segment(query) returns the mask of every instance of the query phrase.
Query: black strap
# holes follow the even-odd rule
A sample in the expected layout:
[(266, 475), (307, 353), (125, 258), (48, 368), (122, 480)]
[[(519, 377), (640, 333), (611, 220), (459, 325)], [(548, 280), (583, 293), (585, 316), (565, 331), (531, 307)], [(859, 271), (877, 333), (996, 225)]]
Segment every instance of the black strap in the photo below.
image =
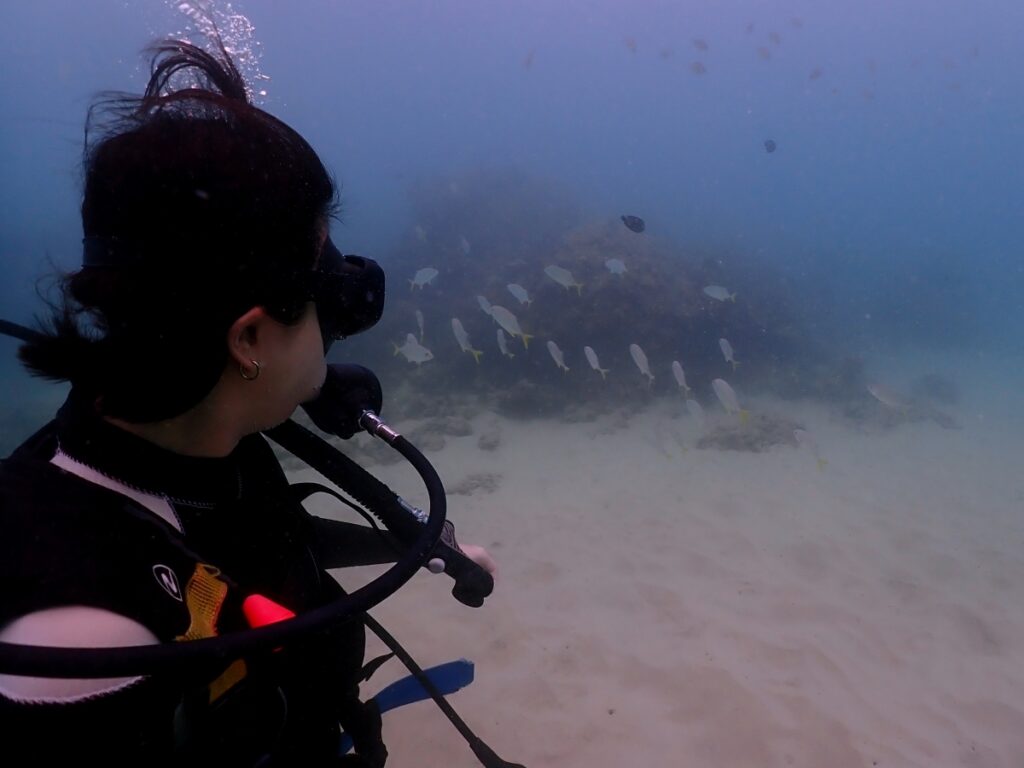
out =
[(395, 652), (389, 652), (381, 655), (364, 664), (361, 674), (360, 682), (368, 681), (375, 672), (385, 663), (395, 656)]
[(315, 434), (293, 421), (289, 420), (264, 433), (294, 455), (298, 457), (348, 494), (379, 520), (403, 543), (410, 543), (418, 539), (423, 527), (410, 513), (407, 507), (397, 494), (357, 463)]
[(43, 337), (43, 335), (24, 326), (6, 320), (0, 319), (0, 334), (7, 335), (25, 342), (31, 342)]

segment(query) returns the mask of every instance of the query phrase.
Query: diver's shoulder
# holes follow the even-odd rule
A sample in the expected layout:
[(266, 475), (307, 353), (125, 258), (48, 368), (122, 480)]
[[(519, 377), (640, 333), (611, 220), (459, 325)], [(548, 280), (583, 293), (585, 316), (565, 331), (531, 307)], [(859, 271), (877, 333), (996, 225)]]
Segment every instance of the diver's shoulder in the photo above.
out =
[(36, 460), (47, 461), (54, 455), (57, 445), (57, 423), (55, 419), (48, 422), (17, 446), (2, 462), (16, 462)]
[(57, 448), (56, 430), (51, 424), (39, 431), (16, 448), (10, 455), (0, 460), (0, 513), (12, 509), (35, 510), (42, 503), (55, 503), (61, 501), (73, 502), (81, 495), (81, 483), (69, 483), (66, 474), (51, 462)]

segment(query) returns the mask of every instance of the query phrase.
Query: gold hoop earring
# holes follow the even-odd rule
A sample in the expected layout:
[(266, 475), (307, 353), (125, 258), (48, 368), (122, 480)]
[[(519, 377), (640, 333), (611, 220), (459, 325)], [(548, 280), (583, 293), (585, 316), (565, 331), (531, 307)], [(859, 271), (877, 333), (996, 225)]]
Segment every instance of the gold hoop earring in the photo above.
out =
[(239, 371), (242, 378), (247, 381), (252, 381), (258, 378), (261, 370), (261, 366), (260, 363), (254, 360), (249, 361), (255, 366), (255, 374), (248, 376), (242, 364), (239, 364)]

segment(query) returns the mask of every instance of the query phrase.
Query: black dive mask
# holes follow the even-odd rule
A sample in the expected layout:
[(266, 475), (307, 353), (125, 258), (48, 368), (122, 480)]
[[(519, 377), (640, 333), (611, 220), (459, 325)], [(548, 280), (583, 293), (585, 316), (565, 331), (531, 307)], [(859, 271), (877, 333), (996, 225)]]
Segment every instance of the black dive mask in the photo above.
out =
[(326, 238), (317, 267), (311, 274), (310, 298), (315, 302), (324, 345), (325, 353), (333, 341), (342, 339), (368, 329), (377, 323), (382, 314), (385, 296), (385, 275), (380, 266), (372, 259), (351, 255), (342, 255), (331, 240)]
[[(328, 237), (324, 243), (317, 268), (300, 278), (306, 287), (307, 297), (315, 302), (325, 350), (325, 354), (333, 341), (342, 339), (368, 329), (377, 323), (382, 314), (385, 295), (385, 276), (380, 266), (372, 259), (351, 255), (343, 255)], [(83, 267), (117, 267), (135, 264), (140, 261), (140, 253), (135, 249), (125, 247), (115, 238), (87, 237), (84, 241)]]

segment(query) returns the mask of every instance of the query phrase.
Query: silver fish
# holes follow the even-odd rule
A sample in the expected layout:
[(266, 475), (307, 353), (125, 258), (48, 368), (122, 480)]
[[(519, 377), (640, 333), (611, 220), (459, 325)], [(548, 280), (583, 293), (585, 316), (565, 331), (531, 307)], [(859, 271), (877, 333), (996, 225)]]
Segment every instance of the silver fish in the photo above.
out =
[(562, 351), (554, 341), (550, 340), (546, 342), (547, 348), (552, 358), (558, 367), (564, 371), (568, 372), (569, 370), (564, 361), (564, 356)]
[(714, 391), (727, 413), (732, 414), (738, 414), (742, 421), (746, 421), (750, 414), (740, 407), (735, 391), (732, 388), (725, 380), (718, 378), (712, 381), (712, 386)]
[(720, 301), (730, 300), (735, 303), (736, 297), (736, 293), (731, 293), (724, 287), (716, 285), (710, 285), (703, 288), (703, 293), (710, 297)]
[(436, 268), (428, 267), (419, 269), (415, 274), (413, 279), (409, 281), (412, 289), (421, 288), (431, 282), (439, 273)]
[(649, 386), (655, 378), (650, 371), (647, 357), (638, 344), (630, 344), (629, 350), (633, 360), (642, 374), (648, 377)]
[(575, 281), (571, 273), (565, 268), (553, 265), (549, 265), (544, 268), (544, 272), (553, 280), (567, 289), (575, 287), (580, 295), (581, 294), (582, 284)]
[(424, 337), (424, 318), (423, 314), (420, 309), (415, 310), (415, 315), (417, 320), (419, 331), (419, 340), (422, 344)]
[(734, 352), (729, 341), (724, 338), (719, 338), (719, 345), (725, 360), (731, 364), (734, 371), (735, 371), (740, 362), (735, 361)]
[(394, 350), (394, 354), (402, 354), (407, 361), (414, 363), (418, 365), (433, 359), (432, 351), (421, 345), (414, 334), (408, 333), (405, 342), (402, 346), (393, 343)]
[(492, 315), (492, 307), (488, 300), (482, 295), (477, 295), (476, 298), (479, 306), (484, 313), (490, 316)]
[(878, 383), (872, 383), (867, 386), (869, 393), (882, 403), (888, 407), (899, 410), (905, 410), (909, 408), (911, 404), (907, 398)]
[(673, 361), (671, 368), (675, 379), (679, 387), (684, 390), (684, 395), (688, 395), (691, 389), (687, 384), (684, 371), (681, 365), (678, 361)]
[(609, 369), (604, 369), (600, 367), (598, 356), (591, 346), (584, 346), (584, 352), (585, 356), (592, 369), (600, 373), (603, 379), (605, 379)]
[(497, 330), (497, 341), (499, 349), (503, 355), (511, 358), (515, 355), (508, 350), (507, 345), (506, 335), (503, 329), (499, 328)]
[(904, 415), (929, 419), (945, 429), (959, 429), (963, 427), (956, 419), (927, 402), (918, 402), (893, 391), (883, 385), (877, 383), (873, 383), (867, 386), (869, 393), (889, 408), (900, 411)]
[(469, 242), (465, 236), (461, 236), (460, 245), (462, 251), (464, 255), (469, 255), (471, 251), (471, 247)]
[(479, 359), (482, 351), (473, 348), (470, 342), (468, 334), (458, 318), (452, 318), (451, 325), (456, 339), (462, 351), (471, 353), (474, 357), (476, 363), (479, 364)]
[(417, 224), (414, 229), (417, 237), (421, 242), (426, 242), (427, 238), (427, 234), (425, 230), (422, 226)]
[(518, 284), (511, 283), (506, 286), (507, 288), (512, 295), (518, 300), (521, 305), (533, 303), (532, 302), (525, 288)]
[(609, 259), (605, 261), (605, 265), (609, 272), (615, 275), (623, 275), (627, 270), (626, 266), (622, 260), (615, 258), (613, 259)]
[(528, 348), (528, 340), (533, 335), (526, 334), (522, 331), (518, 321), (514, 314), (505, 308), (498, 305), (492, 305), (491, 310), (491, 315), (505, 331), (514, 337), (520, 337), (524, 343), (524, 348)]

